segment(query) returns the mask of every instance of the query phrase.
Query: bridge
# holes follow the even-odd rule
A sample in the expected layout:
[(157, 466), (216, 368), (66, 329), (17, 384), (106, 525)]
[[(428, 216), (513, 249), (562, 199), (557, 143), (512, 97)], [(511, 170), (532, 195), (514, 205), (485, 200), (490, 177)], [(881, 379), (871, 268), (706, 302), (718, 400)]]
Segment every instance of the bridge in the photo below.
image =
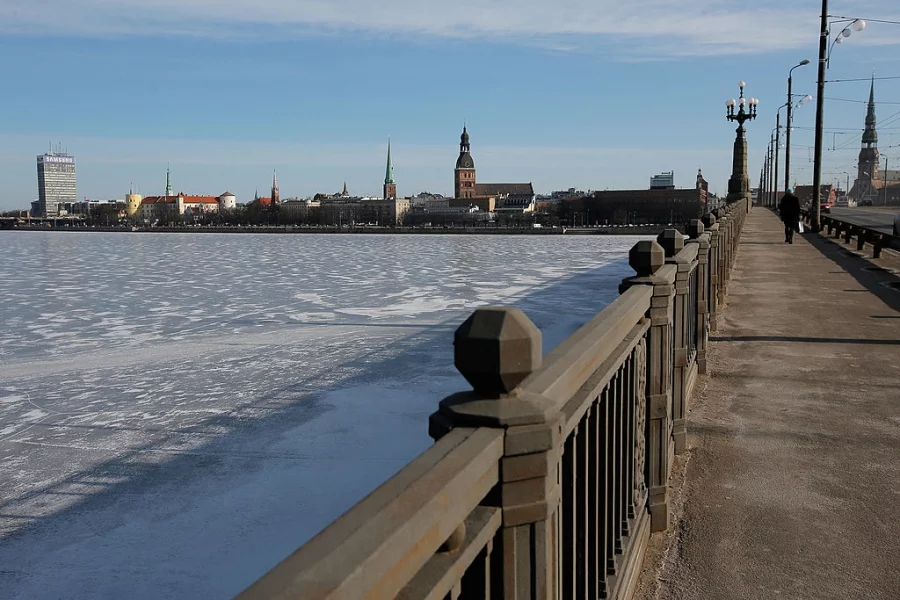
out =
[[(792, 247), (784, 244), (781, 224), (773, 213), (739, 202), (689, 227), (689, 242), (672, 229), (631, 249), (629, 260), (637, 275), (621, 282), (620, 297), (549, 354), (541, 357), (540, 333), (521, 310), (505, 307), (480, 309), (460, 326), (454, 337), (455, 364), (474, 389), (443, 399), (427, 425), (435, 445), (240, 594), (239, 598), (656, 598), (846, 597), (895, 598), (900, 585), (900, 495), (895, 488), (900, 444), (900, 362), (900, 256), (896, 237), (829, 216), (822, 235), (808, 233)], [(850, 247), (846, 231), (862, 240)]]
[[(830, 216), (821, 235), (809, 232), (793, 245), (784, 245), (781, 223), (773, 213), (738, 202), (690, 225), (688, 242), (675, 230), (662, 231), (656, 242), (638, 242), (628, 257), (636, 275), (621, 282), (619, 298), (546, 356), (541, 356), (540, 332), (520, 309), (502, 307), (478, 309), (457, 329), (454, 339), (455, 364), (473, 388), (443, 399), (427, 423), (434, 445), (242, 593), (238, 598), (507, 598), (511, 599), (837, 597), (895, 598), (900, 585), (900, 495), (895, 486), (900, 448), (900, 276), (900, 239)], [(860, 238), (854, 250), (845, 232)]]

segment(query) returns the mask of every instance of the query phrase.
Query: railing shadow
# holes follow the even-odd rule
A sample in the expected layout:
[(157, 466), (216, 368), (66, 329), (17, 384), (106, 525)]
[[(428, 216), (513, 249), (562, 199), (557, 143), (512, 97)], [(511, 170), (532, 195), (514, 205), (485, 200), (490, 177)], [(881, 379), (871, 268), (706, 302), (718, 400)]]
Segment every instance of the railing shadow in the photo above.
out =
[(900, 345), (900, 340), (894, 339), (865, 339), (843, 338), (811, 337), (764, 336), (711, 336), (709, 341), (716, 342), (784, 342), (807, 343), (861, 344), (884, 345)]
[[(0, 522), (14, 523), (0, 545), (0, 584), (4, 597), (127, 597), (131, 598), (228, 597), (240, 591), (428, 447), (427, 418), (443, 395), (469, 387), (452, 366), (452, 333), (461, 320), (454, 319), (357, 354), (351, 363), (336, 362), (331, 377), (298, 375), (223, 414), (173, 430), (124, 452), (100, 446), (96, 452), (115, 455), (90, 468), (76, 471), (0, 503)], [(630, 272), (624, 253), (621, 260), (553, 283), (509, 303), (523, 309), (544, 333), (544, 351), (551, 349), (618, 296), (617, 285)], [(66, 461), (65, 446), (53, 444), (50, 425), (44, 450), (51, 453), (49, 460)], [(84, 425), (98, 437), (127, 427)], [(44, 514), (48, 500), (68, 498), (65, 508)]]
[(900, 277), (887, 270), (881, 269), (866, 259), (852, 252), (849, 245), (844, 244), (838, 240), (830, 240), (814, 233), (806, 233), (802, 235), (809, 243), (851, 276), (862, 286), (877, 297), (889, 307), (895, 311), (900, 312)]

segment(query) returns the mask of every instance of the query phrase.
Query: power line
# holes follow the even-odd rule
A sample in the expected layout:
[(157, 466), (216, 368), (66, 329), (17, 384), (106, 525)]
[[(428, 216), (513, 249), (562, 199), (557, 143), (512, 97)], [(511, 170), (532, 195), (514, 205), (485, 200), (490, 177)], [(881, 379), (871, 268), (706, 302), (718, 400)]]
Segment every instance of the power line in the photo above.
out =
[[(846, 79), (830, 80), (826, 80), (825, 83), (853, 82), (867, 81), (871, 81), (873, 78), (855, 78), (853, 79)], [(885, 77), (874, 77), (874, 81), (875, 80), (893, 80), (900, 79), (900, 76), (887, 76)]]
[[(854, 103), (864, 104), (868, 104), (868, 101), (864, 100), (855, 100), (851, 99), (837, 98), (825, 97), (826, 100), (833, 101), (849, 102)], [(875, 105), (900, 105), (900, 102), (875, 101)]]
[(900, 21), (885, 20), (873, 19), (868, 19), (849, 17), (837, 15), (827, 15), (828, 18), (848, 20), (849, 21), (863, 20), (867, 22), (881, 23), (886, 24), (891, 24), (900, 25)]

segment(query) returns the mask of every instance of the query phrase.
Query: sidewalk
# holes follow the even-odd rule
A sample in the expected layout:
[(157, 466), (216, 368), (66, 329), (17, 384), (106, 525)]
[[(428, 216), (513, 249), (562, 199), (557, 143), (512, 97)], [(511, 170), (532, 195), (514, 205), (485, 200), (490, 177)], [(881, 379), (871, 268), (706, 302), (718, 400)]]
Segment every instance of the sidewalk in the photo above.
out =
[(711, 338), (710, 374), (689, 410), (688, 451), (676, 465), (684, 474), (683, 488), (675, 494), (676, 522), (667, 536), (654, 539), (640, 590), (644, 597), (666, 599), (761, 599), (900, 598), (900, 292), (881, 284), (898, 278), (888, 273), (864, 270), (874, 264), (849, 253), (850, 246), (836, 244), (812, 234), (795, 237), (793, 246), (784, 243), (781, 223), (771, 212), (756, 206), (747, 220), (719, 329)]

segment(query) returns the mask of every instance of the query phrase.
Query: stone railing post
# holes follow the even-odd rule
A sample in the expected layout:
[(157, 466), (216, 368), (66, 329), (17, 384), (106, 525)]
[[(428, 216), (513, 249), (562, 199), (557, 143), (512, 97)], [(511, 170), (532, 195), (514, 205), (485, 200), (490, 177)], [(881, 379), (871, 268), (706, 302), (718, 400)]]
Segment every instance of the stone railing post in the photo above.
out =
[(717, 306), (720, 307), (724, 305), (727, 291), (729, 254), (731, 249), (730, 228), (730, 220), (727, 214), (723, 213), (716, 219), (719, 226), (719, 238), (717, 262)]
[(698, 285), (697, 296), (697, 352), (698, 374), (707, 374), (706, 354), (710, 329), (709, 294), (711, 288), (710, 281), (709, 263), (711, 252), (711, 233), (705, 231), (703, 222), (699, 220), (692, 220), (687, 230), (692, 243), (699, 243), (698, 255), (697, 278)]
[(439, 411), (430, 416), (429, 434), (437, 440), (454, 427), (492, 427), (505, 429), (504, 455), (500, 465), (500, 481), (491, 504), (502, 508), (501, 548), (493, 550), (501, 555), (490, 575), (493, 582), (502, 582), (503, 598), (509, 600), (558, 600), (559, 554), (557, 515), (560, 503), (559, 470), (563, 415), (549, 408), (552, 404), (547, 398), (518, 390), (517, 386), (541, 365), (541, 332), (519, 308), (497, 307), (477, 309), (456, 331), (454, 337), (455, 366), (473, 387), (473, 391), (455, 394), (441, 401)]
[(689, 316), (689, 280), (692, 263), (677, 255), (684, 247), (684, 236), (675, 228), (665, 230), (658, 235), (657, 242), (665, 250), (666, 264), (675, 264), (677, 269), (674, 285), (673, 328), (674, 356), (672, 389), (673, 421), (673, 435), (676, 454), (681, 454), (686, 446), (686, 429), (685, 425), (686, 403), (685, 389), (687, 381)]
[(658, 243), (651, 241), (640, 241), (629, 252), (629, 263), (638, 275), (623, 280), (619, 289), (621, 294), (634, 285), (653, 285), (653, 293), (649, 315), (651, 326), (648, 334), (647, 349), (647, 446), (646, 466), (648, 478), (648, 505), (651, 518), (651, 532), (667, 530), (670, 520), (670, 508), (668, 498), (668, 483), (671, 467), (671, 455), (675, 453), (672, 441), (672, 412), (673, 316), (675, 289), (675, 269), (667, 266), (664, 274), (665, 251)]
[(720, 250), (720, 225), (714, 215), (709, 215), (705, 220), (705, 224), (709, 230), (710, 236), (709, 276), (708, 307), (710, 327), (711, 332), (717, 330), (718, 298), (718, 289), (719, 285), (718, 270)]

